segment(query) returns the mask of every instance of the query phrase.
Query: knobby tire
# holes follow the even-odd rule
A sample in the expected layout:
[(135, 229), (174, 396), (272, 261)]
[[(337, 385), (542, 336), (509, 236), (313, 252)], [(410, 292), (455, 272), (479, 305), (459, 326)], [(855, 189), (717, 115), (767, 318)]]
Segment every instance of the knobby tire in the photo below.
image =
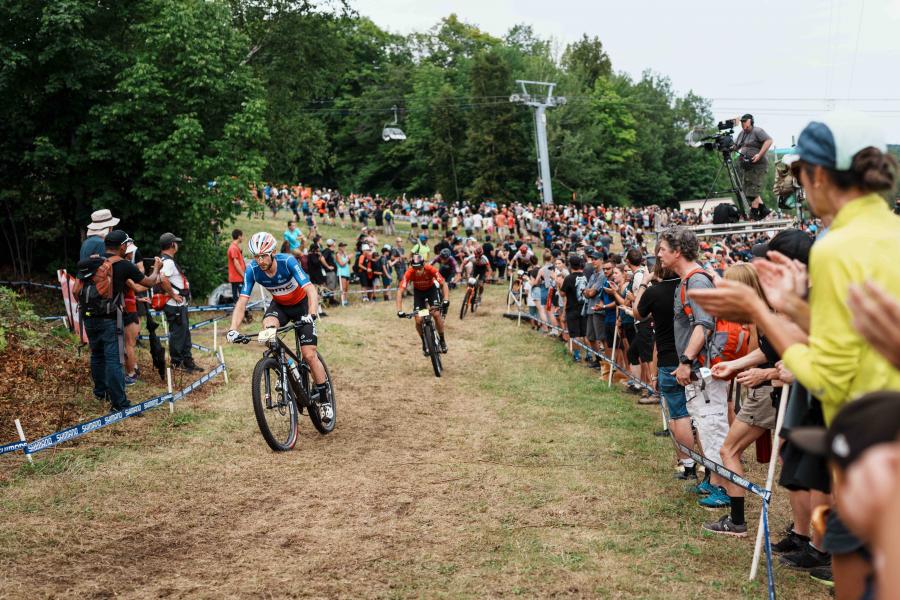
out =
[[(252, 398), (254, 411), (258, 426), (263, 437), (271, 449), (278, 452), (291, 450), (296, 443), (298, 436), (298, 408), (292, 392), (289, 388), (282, 391), (280, 401), (276, 392), (276, 386), (280, 378), (280, 370), (278, 361), (272, 357), (265, 357), (257, 362), (252, 375)], [(269, 423), (269, 416), (282, 421), (286, 420), (287, 431), (283, 433), (273, 431)], [(269, 376), (269, 392), (271, 396), (271, 402), (276, 405), (271, 408), (267, 407), (265, 398), (266, 374), (268, 370)]]
[(472, 290), (469, 286), (466, 291), (465, 296), (462, 303), (460, 307), (460, 319), (463, 320), (468, 310), (469, 306), (469, 302), (472, 295)]
[(436, 377), (441, 377), (442, 368), (440, 356), (440, 349), (437, 344), (435, 331), (433, 323), (425, 323), (423, 333), (427, 349), (433, 368)]

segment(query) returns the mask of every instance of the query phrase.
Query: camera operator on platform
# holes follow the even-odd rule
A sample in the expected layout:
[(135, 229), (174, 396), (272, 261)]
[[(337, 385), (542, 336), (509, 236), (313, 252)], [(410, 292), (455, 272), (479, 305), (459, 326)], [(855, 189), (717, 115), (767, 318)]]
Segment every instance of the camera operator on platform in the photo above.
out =
[(751, 205), (748, 217), (752, 220), (757, 221), (766, 217), (771, 212), (764, 204), (761, 197), (761, 192), (767, 173), (767, 160), (766, 155), (774, 140), (761, 128), (754, 126), (754, 120), (752, 114), (745, 114), (740, 118), (741, 130), (735, 141), (735, 148), (741, 156), (739, 162), (743, 175), (744, 192)]

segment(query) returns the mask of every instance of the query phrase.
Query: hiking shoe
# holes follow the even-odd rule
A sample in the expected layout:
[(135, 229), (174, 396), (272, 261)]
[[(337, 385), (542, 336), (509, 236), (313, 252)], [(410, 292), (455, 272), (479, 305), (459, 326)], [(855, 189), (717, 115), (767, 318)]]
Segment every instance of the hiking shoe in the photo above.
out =
[(709, 509), (720, 509), (730, 507), (730, 499), (725, 491), (723, 487), (714, 487), (713, 491), (704, 498), (700, 499), (698, 503), (701, 507)]
[(834, 584), (831, 566), (827, 566), (817, 567), (810, 569), (809, 573), (812, 578), (825, 586), (833, 588)]
[(779, 559), (780, 564), (792, 569), (809, 571), (814, 568), (827, 566), (831, 566), (831, 555), (827, 553), (818, 551), (810, 543), (806, 543), (803, 549), (787, 554), (782, 555)]
[(803, 536), (792, 531), (790, 531), (778, 542), (772, 545), (772, 552), (779, 554), (784, 554), (802, 550), (810, 540), (808, 536)]
[(747, 533), (747, 528), (746, 524), (737, 525), (732, 522), (730, 515), (725, 515), (717, 521), (703, 524), (702, 530), (717, 534), (728, 535), (736, 537), (746, 537)]
[(717, 488), (711, 484), (708, 480), (702, 480), (699, 484), (690, 486), (686, 490), (698, 495), (705, 496), (710, 494)]

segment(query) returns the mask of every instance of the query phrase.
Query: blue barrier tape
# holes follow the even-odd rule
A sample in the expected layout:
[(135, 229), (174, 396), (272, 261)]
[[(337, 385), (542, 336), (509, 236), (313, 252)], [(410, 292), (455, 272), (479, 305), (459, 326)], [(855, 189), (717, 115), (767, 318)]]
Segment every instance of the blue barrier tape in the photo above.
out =
[[(705, 467), (742, 488), (760, 497), (766, 502), (770, 501), (772, 492), (753, 483), (716, 462), (677, 442), (674, 437), (670, 436), (675, 445)], [(660, 398), (660, 406), (668, 428), (669, 419), (658, 393), (652, 387), (636, 378), (631, 373), (620, 366), (611, 359), (580, 342), (573, 340), (573, 344), (583, 349), (587, 352), (602, 360), (627, 377), (632, 384), (648, 391), (655, 397)], [(526, 313), (506, 313), (506, 316), (513, 318), (521, 317), (547, 326), (552, 329), (565, 332), (565, 330)]]
[(768, 508), (769, 502), (767, 499), (762, 505), (762, 516), (764, 535), (764, 547), (766, 555), (767, 582), (768, 596), (770, 600), (776, 600), (775, 582), (773, 568), (773, 558), (770, 539), (768, 516)]
[(52, 447), (64, 442), (77, 438), (90, 432), (107, 426), (155, 407), (170, 399), (170, 395), (166, 393), (122, 410), (112, 412), (108, 414), (43, 437), (28, 444), (25, 450), (26, 454), (32, 454)]
[(14, 286), (25, 287), (23, 286), (39, 287), (48, 289), (61, 290), (61, 286), (52, 284), (47, 284), (35, 282), (27, 281), (11, 281), (3, 280), (5, 281), (0, 281), (0, 285)]
[(196, 349), (205, 352), (209, 353), (213, 353), (213, 350), (209, 348), (199, 344), (192, 342), (191, 346)]
[(13, 452), (24, 449), (27, 445), (27, 442), (21, 441), (0, 446), (0, 455), (11, 452)]
[(24, 448), (26, 454), (33, 454), (79, 437), (88, 433), (152, 409), (168, 401), (180, 400), (225, 370), (225, 364), (220, 364), (186, 387), (173, 394), (166, 393), (144, 401), (128, 408), (105, 415), (46, 436), (27, 444)]

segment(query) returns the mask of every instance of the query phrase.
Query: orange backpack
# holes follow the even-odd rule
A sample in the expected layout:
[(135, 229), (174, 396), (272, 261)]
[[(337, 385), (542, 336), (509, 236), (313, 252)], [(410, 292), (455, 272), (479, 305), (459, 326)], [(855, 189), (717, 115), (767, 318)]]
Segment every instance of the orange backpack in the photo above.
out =
[[(726, 361), (731, 361), (744, 356), (748, 354), (751, 334), (750, 326), (722, 319), (716, 319), (714, 332), (708, 341), (708, 352), (711, 366)], [(712, 276), (700, 267), (688, 273), (682, 280), (680, 297), (684, 313), (685, 313), (693, 325), (694, 320), (692, 307), (686, 302), (686, 289), (689, 278), (696, 274), (703, 274), (712, 281)], [(703, 353), (697, 357), (701, 365), (706, 367)]]

